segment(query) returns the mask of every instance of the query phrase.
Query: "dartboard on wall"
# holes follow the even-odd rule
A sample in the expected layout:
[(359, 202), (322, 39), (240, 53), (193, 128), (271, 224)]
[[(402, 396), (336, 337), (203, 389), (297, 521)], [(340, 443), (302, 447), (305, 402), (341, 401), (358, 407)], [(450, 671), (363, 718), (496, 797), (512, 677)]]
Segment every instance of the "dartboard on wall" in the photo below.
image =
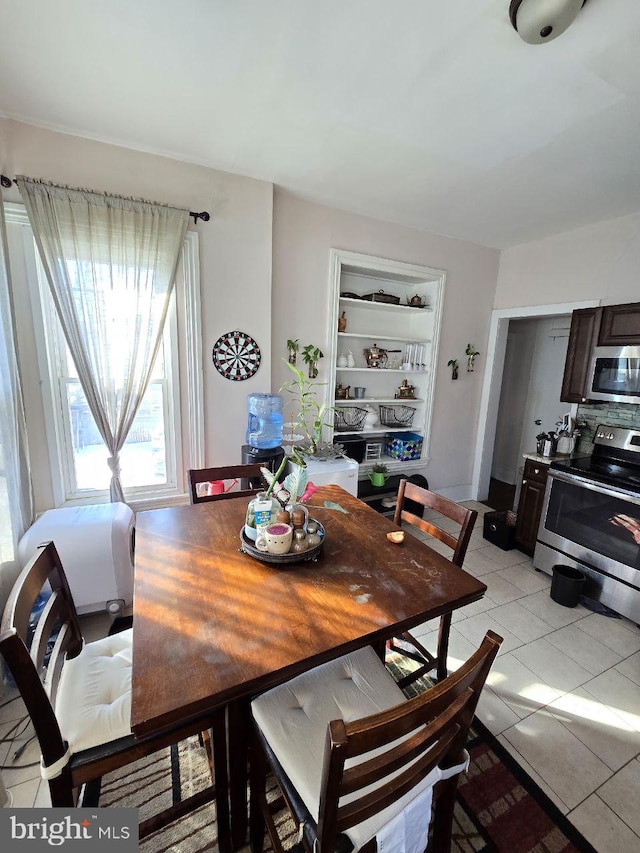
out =
[(221, 375), (230, 380), (237, 381), (243, 381), (254, 375), (260, 366), (261, 354), (258, 344), (250, 335), (236, 330), (221, 335), (213, 346), (212, 358), (215, 367)]

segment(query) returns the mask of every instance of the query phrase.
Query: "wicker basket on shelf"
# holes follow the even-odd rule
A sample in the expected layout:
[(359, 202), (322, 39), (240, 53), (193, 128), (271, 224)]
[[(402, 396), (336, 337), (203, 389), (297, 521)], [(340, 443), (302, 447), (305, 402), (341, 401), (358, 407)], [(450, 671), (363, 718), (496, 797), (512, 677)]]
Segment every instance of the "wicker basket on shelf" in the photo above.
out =
[(356, 431), (362, 428), (367, 412), (365, 409), (353, 406), (340, 406), (335, 408), (334, 413), (334, 428), (336, 432), (349, 431)]
[(393, 406), (379, 405), (380, 417), (380, 423), (385, 426), (394, 427), (411, 427), (416, 408), (403, 405), (391, 405)]

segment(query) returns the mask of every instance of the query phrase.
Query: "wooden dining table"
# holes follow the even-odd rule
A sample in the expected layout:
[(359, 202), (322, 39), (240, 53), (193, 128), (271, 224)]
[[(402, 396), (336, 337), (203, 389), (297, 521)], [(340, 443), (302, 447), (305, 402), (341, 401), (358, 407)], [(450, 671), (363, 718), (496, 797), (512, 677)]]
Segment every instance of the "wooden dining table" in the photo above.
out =
[(285, 565), (264, 562), (239, 550), (248, 498), (243, 497), (137, 513), (136, 528), (131, 725), (135, 735), (142, 736), (207, 716), (212, 709), (227, 706), (232, 841), (235, 848), (244, 843), (246, 831), (246, 752), (249, 699), (257, 694), (319, 664), (371, 643), (383, 655), (385, 639), (482, 598), (487, 586), (412, 535), (406, 535), (401, 545), (390, 542), (385, 535), (398, 526), (338, 486), (321, 486), (308, 504), (309, 515), (322, 523), (326, 532), (318, 560)]

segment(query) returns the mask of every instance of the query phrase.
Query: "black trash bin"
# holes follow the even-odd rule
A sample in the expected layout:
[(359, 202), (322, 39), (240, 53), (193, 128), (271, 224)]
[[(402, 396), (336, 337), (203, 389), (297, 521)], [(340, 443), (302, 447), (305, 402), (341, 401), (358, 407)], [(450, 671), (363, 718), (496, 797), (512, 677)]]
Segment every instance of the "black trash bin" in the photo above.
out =
[(557, 603), (569, 607), (575, 607), (579, 602), (582, 589), (586, 579), (584, 573), (579, 570), (569, 566), (561, 565), (555, 565), (553, 568), (553, 575), (550, 593), (551, 598)]

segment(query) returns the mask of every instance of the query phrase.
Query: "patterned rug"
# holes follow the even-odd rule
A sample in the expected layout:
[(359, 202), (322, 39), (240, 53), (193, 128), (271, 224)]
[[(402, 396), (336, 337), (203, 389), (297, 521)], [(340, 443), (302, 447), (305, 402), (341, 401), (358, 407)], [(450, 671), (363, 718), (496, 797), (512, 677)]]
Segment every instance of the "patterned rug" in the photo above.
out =
[[(482, 724), (475, 719), (467, 746), (471, 757), (469, 771), (460, 777), (450, 853), (597, 853)], [(196, 737), (141, 761), (127, 769), (104, 777), (99, 802), (100, 806), (119, 806), (138, 807), (141, 820), (204, 787), (209, 770), (205, 751)], [(214, 805), (206, 805), (147, 838), (140, 845), (140, 850), (150, 853), (196, 853), (216, 849), (217, 841)], [(286, 850), (293, 847), (297, 839), (296, 827), (289, 818), (279, 791), (274, 782), (268, 794)], [(411, 692), (427, 689), (430, 683), (423, 679)], [(272, 849), (266, 840), (265, 853)]]

